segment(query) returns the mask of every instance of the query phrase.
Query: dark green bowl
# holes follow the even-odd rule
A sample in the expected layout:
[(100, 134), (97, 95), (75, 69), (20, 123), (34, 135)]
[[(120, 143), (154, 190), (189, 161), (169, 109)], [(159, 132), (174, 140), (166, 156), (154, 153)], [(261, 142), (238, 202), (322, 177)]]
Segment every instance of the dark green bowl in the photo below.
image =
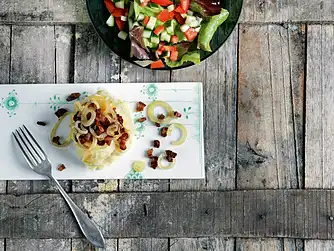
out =
[[(110, 27), (106, 25), (106, 21), (110, 15), (104, 4), (104, 0), (86, 0), (89, 15), (92, 22), (97, 32), (102, 39), (108, 46), (111, 50), (122, 58), (138, 66), (138, 65), (134, 63), (135, 59), (130, 58), (130, 43), (129, 39), (125, 40), (125, 41), (118, 38), (118, 31), (116, 27)], [(214, 36), (211, 43), (212, 52), (207, 52), (201, 51), (201, 62), (207, 58), (217, 51), (227, 39), (230, 35), (237, 24), (242, 8), (243, 0), (222, 0), (222, 7), (226, 9), (230, 12), (229, 18), (219, 27)], [(179, 69), (187, 67), (193, 65), (193, 63), (185, 63), (181, 66), (176, 68), (172, 68), (166, 67), (163, 69), (156, 69), (161, 70)]]

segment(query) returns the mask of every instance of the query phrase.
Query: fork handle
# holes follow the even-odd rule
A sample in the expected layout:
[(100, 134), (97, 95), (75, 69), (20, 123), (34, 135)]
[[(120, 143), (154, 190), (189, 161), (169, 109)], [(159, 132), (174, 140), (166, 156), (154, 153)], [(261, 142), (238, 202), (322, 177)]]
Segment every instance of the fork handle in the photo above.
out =
[(89, 242), (93, 244), (95, 246), (100, 248), (104, 248), (105, 246), (105, 241), (102, 234), (94, 222), (84, 213), (82, 211), (73, 201), (61, 186), (57, 180), (51, 175), (49, 177), (56, 185), (61, 194), (65, 200), (72, 211), (82, 232)]

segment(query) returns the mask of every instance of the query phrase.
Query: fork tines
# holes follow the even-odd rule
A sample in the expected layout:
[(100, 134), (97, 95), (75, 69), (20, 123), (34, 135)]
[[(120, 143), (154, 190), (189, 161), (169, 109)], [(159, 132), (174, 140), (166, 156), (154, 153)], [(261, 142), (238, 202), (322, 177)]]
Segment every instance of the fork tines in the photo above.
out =
[(13, 132), (13, 135), (23, 155), (30, 167), (34, 167), (41, 163), (43, 161), (47, 159), (45, 152), (44, 152), (31, 133), (25, 125), (22, 126), (24, 127), (20, 127)]

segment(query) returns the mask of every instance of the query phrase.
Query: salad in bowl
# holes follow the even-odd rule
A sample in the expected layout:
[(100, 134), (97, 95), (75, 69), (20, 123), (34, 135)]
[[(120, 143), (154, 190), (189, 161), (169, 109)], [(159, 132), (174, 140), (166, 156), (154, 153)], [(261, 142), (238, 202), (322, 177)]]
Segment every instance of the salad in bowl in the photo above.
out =
[(229, 11), (221, 7), (219, 0), (177, 0), (173, 2), (169, 0), (104, 0), (105, 7), (110, 14), (109, 18), (105, 21), (110, 29), (117, 29), (117, 35), (119, 39), (126, 41), (130, 40), (129, 57), (137, 64), (143, 67), (149, 66), (151, 69), (170, 68), (176, 68), (181, 66), (186, 62), (199, 64), (201, 60), (201, 51), (208, 52), (213, 51), (210, 44), (218, 28), (226, 21), (229, 16)]

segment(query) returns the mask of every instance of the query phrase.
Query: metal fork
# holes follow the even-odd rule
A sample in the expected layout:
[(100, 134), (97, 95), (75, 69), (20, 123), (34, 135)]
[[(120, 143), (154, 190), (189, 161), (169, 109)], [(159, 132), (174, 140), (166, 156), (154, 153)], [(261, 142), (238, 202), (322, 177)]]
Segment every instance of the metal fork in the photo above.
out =
[(13, 132), (13, 135), (22, 153), (28, 164), (35, 172), (39, 174), (47, 177), (55, 183), (58, 189), (72, 211), (76, 219), (81, 230), (89, 242), (95, 246), (101, 248), (105, 248), (105, 241), (100, 231), (94, 222), (84, 213), (78, 207), (67, 194), (56, 179), (53, 177), (52, 172), (51, 164), (46, 154), (30, 132), (24, 124), (22, 129), (21, 127)]

